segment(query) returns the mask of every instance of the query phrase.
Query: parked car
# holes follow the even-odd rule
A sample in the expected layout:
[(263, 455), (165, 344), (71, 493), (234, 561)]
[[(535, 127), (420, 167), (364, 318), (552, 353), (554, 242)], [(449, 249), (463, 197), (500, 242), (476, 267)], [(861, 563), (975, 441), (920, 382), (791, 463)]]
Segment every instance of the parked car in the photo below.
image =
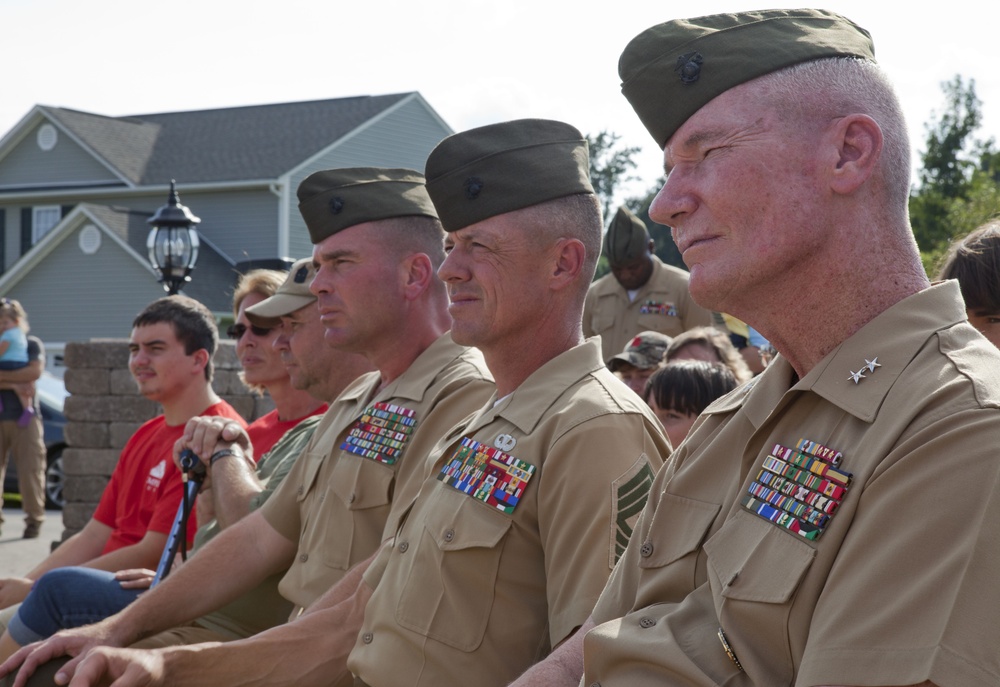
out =
[[(47, 463), (45, 488), (46, 496), (46, 507), (52, 509), (61, 509), (65, 503), (63, 494), (64, 478), (62, 459), (62, 453), (66, 445), (64, 439), (64, 428), (66, 421), (63, 411), (63, 405), (67, 394), (62, 379), (47, 372), (36, 382), (36, 390), (41, 410)], [(4, 493), (18, 493), (17, 477), (15, 461), (9, 459), (3, 486)]]

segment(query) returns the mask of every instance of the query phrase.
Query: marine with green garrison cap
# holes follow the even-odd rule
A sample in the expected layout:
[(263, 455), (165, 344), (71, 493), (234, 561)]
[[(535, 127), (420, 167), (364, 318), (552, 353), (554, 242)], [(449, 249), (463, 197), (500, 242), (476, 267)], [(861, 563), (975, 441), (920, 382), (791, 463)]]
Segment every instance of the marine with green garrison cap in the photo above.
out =
[(382, 575), (365, 577), (375, 590), (365, 609), (365, 620), (348, 663), (358, 686), (407, 685), (411, 687), (502, 686), (562, 642), (585, 621), (631, 531), (630, 519), (640, 510), (649, 482), (671, 449), (650, 409), (604, 367), (596, 340), (582, 340), (579, 311), (600, 250), (601, 209), (589, 181), (587, 143), (578, 130), (566, 123), (534, 119), (505, 122), (458, 133), (442, 141), (427, 159), (427, 187), (447, 231), (448, 255), (438, 272), (450, 291), (454, 340), (480, 349), (496, 381), (497, 395), (444, 436), (427, 462), (428, 476), (406, 517), (394, 532), (396, 545), (380, 556)]
[(707, 406), (657, 478), (627, 547), (585, 626), (511, 687), (659, 687), (875, 686), (950, 687), (1000, 684), (1000, 625), (981, 609), (1000, 607), (1000, 543), (991, 514), (1000, 513), (1000, 468), (995, 447), (1000, 431), (1000, 352), (971, 327), (956, 283), (929, 284), (907, 216), (911, 155), (901, 105), (887, 76), (875, 62), (871, 36), (851, 20), (823, 10), (766, 10), (671, 21), (649, 28), (629, 43), (619, 62), (624, 94), (664, 153), (665, 181), (648, 209), (651, 220), (668, 226), (691, 274), (690, 290), (703, 306), (738, 317), (766, 337), (779, 353), (760, 375)]

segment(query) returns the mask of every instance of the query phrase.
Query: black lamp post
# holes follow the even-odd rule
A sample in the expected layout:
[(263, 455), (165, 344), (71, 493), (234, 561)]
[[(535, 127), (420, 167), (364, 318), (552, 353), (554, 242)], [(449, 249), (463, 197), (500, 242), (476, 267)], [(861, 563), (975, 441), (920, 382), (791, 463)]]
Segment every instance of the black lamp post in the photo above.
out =
[(170, 295), (178, 293), (183, 284), (190, 281), (190, 273), (193, 269), (198, 256), (199, 242), (196, 226), (201, 220), (192, 214), (187, 207), (179, 203), (174, 180), (171, 180), (168, 203), (160, 207), (152, 217), (146, 220), (152, 227), (147, 240), (147, 246), (150, 263), (159, 276), (159, 280)]

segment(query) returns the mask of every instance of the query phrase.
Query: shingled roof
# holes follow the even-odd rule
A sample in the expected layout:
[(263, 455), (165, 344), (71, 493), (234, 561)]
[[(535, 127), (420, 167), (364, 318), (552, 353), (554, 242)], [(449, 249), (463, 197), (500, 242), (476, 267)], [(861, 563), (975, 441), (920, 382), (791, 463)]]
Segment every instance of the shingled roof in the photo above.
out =
[(118, 117), (109, 117), (63, 108), (41, 106), (42, 110), (65, 127), (135, 186), (168, 184), (171, 178), (183, 178), (186, 184), (266, 179), (278, 177), (371, 119), (413, 94), (402, 93), (377, 96), (363, 96), (325, 100)]

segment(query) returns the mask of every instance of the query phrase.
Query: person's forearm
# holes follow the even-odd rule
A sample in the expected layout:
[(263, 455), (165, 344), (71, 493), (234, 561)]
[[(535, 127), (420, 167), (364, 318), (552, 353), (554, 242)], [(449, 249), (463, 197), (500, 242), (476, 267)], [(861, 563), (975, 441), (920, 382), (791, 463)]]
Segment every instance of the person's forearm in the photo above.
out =
[(293, 544), (286, 541), (285, 546), (259, 545), (257, 532), (245, 520), (228, 530), (222, 532), (156, 587), (143, 594), (114, 619), (114, 635), (124, 646), (147, 636), (191, 621), (223, 606), (249, 591), (269, 576), (282, 570), (290, 563), (295, 550)]
[(24, 576), (35, 581), (44, 573), (56, 568), (71, 566), (80, 566), (100, 555), (105, 542), (100, 541), (85, 529), (69, 538), (58, 547)]
[(354, 645), (363, 620), (365, 606), (372, 593), (362, 580), (355, 593), (338, 603), (326, 608), (310, 607), (310, 611), (291, 622), (274, 628), (244, 640), (196, 647), (197, 651), (170, 653), (165, 656), (167, 683), (211, 687), (221, 684), (237, 684), (249, 687), (318, 687), (334, 684), (341, 678), (347, 676), (347, 658)]
[(32, 361), (25, 367), (13, 370), (0, 370), (0, 383), (14, 384), (15, 383), (34, 382), (39, 379), (43, 370), (43, 366), (37, 361)]
[(212, 487), (208, 495), (211, 499), (215, 517), (221, 528), (225, 529), (249, 514), (251, 499), (263, 491), (263, 487), (253, 471), (241, 456), (229, 456), (219, 459), (211, 469)]

